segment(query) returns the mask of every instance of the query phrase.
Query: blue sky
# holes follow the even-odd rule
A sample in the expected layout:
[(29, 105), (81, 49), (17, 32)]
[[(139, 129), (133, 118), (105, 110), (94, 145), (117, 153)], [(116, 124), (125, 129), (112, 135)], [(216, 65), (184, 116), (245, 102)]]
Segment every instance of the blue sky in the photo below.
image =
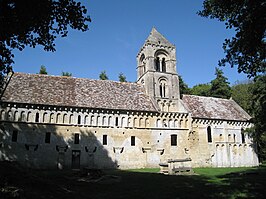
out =
[[(80, 1), (86, 6), (93, 22), (89, 23), (89, 31), (85, 32), (71, 31), (67, 38), (58, 38), (56, 41), (56, 52), (46, 52), (40, 47), (36, 47), (35, 49), (27, 48), (23, 51), (15, 51), (15, 57), (14, 72), (37, 73), (42, 65), (46, 66), (48, 73), (52, 75), (61, 75), (62, 71), (72, 73), (74, 77), (81, 77), (85, 78), (98, 79), (101, 71), (105, 70), (110, 80), (118, 80), (118, 75), (120, 72), (124, 73), (128, 81), (132, 82), (136, 81), (136, 55), (151, 31), (153, 26), (172, 43), (176, 46), (177, 66), (177, 70), (187, 84), (191, 87), (197, 84), (210, 82), (214, 77), (215, 68), (218, 64), (218, 60), (224, 57), (224, 53), (222, 48), (222, 44), (225, 38), (232, 36), (233, 31), (226, 30), (224, 24), (215, 20), (203, 18), (197, 15), (196, 12), (201, 9), (203, 1), (199, 0), (92, 0), (85, 1), (85, 0)], [(222, 68), (231, 85), (238, 80), (246, 80), (246, 75), (237, 73), (237, 68), (231, 68), (228, 66)]]

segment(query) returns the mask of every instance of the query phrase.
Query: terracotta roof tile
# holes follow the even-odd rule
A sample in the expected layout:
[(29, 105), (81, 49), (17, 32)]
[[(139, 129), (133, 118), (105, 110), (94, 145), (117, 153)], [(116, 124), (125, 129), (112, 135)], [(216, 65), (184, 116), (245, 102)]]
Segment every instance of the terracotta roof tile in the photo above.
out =
[(208, 97), (189, 95), (183, 95), (182, 99), (186, 106), (192, 114), (192, 117), (201, 118), (217, 119), (230, 120), (245, 121), (250, 119), (251, 118), (235, 101), (231, 100), (218, 98)]
[(134, 83), (124, 83), (106, 80), (94, 80), (82, 78), (78, 78), (32, 74), (15, 73), (12, 78), (2, 98), (2, 101), (11, 102), (50, 105), (67, 106), (78, 107), (99, 108), (110, 109), (125, 110), (148, 111), (156, 111), (156, 110), (150, 98), (145, 93), (144, 89), (141, 85)]

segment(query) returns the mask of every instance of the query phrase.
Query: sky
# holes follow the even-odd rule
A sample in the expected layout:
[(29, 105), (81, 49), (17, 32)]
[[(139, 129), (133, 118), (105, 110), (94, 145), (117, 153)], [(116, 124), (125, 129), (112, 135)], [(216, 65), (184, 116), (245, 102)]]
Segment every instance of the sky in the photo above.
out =
[[(231, 30), (227, 30), (224, 24), (214, 19), (203, 18), (197, 15), (196, 12), (202, 9), (202, 0), (91, 0), (80, 0), (85, 5), (92, 20), (89, 24), (89, 30), (85, 32), (71, 30), (67, 38), (58, 38), (56, 41), (56, 52), (46, 52), (41, 47), (31, 48), (27, 48), (22, 51), (14, 50), (15, 58), (15, 63), (13, 69), (16, 72), (33, 73), (38, 73), (41, 65), (46, 67), (48, 74), (53, 75), (60, 75), (64, 72), (70, 72), (75, 77), (95, 79), (99, 79), (99, 74), (105, 70), (110, 80), (118, 81), (118, 77), (119, 73), (123, 73), (129, 82), (135, 82), (137, 77), (136, 66), (137, 68), (136, 56), (142, 46), (147, 38), (153, 26), (167, 39), (176, 46), (177, 72), (190, 87), (202, 83), (207, 83), (215, 78), (215, 69), (218, 65), (218, 60), (224, 57), (224, 52), (222, 48), (222, 44), (225, 38), (229, 38), (235, 33)], [(221, 67), (232, 86), (237, 80), (242, 81), (246, 79), (246, 75), (237, 73), (237, 68), (225, 67)]]

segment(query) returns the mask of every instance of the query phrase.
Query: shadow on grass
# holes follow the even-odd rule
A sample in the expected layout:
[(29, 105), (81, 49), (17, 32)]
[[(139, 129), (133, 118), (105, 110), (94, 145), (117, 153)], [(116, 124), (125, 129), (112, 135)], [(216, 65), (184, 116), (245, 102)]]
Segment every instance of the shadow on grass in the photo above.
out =
[(266, 184), (266, 167), (257, 168), (248, 168), (244, 171), (224, 174), (222, 175), (201, 175), (179, 176), (171, 176), (155, 173), (144, 173), (137, 171), (107, 170), (102, 172), (99, 178), (93, 179), (85, 173), (70, 171), (72, 170), (62, 171), (32, 170), (27, 170), (16, 168), (5, 173), (1, 172), (1, 180), (0, 185), (2, 190), (5, 183), (10, 187), (15, 187), (18, 191), (17, 195), (0, 193), (0, 198), (56, 198), (60, 199), (77, 198), (93, 198), (97, 199), (106, 198), (166, 198), (264, 198), (264, 188)]

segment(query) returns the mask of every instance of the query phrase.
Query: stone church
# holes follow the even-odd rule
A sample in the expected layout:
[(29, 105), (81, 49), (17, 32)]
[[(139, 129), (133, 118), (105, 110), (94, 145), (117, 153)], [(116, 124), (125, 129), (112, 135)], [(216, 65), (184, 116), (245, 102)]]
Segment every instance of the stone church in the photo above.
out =
[(250, 137), (244, 133), (245, 129), (251, 126), (249, 115), (233, 100), (189, 95), (180, 96), (178, 75), (176, 69), (176, 47), (154, 28), (137, 55), (137, 83), (132, 83), (46, 75), (34, 74), (14, 73), (9, 82), (1, 99), (0, 110), (0, 160), (17, 161), (23, 165), (35, 168), (71, 168), (76, 169), (84, 167), (93, 168), (117, 168), (122, 169), (133, 168), (156, 167), (170, 160), (189, 160), (190, 167), (230, 167), (253, 166), (259, 165), (255, 146)]

